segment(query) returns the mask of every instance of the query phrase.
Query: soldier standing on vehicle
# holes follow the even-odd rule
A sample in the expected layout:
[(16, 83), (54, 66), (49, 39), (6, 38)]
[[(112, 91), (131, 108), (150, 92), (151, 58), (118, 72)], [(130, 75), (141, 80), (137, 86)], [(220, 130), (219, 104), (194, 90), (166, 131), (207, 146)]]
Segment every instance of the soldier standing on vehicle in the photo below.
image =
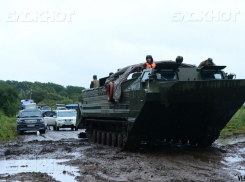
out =
[(147, 55), (146, 57), (146, 61), (144, 65), (142, 67), (142, 71), (144, 69), (155, 68), (156, 66), (156, 65), (153, 60), (153, 57), (151, 55)]
[(91, 81), (90, 88), (95, 88), (100, 86), (99, 81), (97, 79), (97, 75), (94, 75), (93, 77), (93, 81)]
[(208, 58), (207, 60), (202, 61), (198, 67), (207, 66), (214, 66), (217, 64), (213, 63), (213, 59), (212, 58)]

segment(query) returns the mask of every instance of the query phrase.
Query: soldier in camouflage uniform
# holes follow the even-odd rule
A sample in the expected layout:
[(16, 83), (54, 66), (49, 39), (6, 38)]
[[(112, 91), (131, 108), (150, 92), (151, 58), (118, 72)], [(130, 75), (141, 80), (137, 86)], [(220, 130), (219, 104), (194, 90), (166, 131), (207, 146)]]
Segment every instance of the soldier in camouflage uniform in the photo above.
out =
[(214, 66), (217, 64), (213, 63), (213, 62), (212, 58), (208, 58), (207, 60), (202, 61), (198, 67), (207, 66)]
[(99, 81), (97, 79), (97, 75), (94, 75), (93, 77), (93, 81), (91, 81), (90, 88), (95, 88), (100, 86)]

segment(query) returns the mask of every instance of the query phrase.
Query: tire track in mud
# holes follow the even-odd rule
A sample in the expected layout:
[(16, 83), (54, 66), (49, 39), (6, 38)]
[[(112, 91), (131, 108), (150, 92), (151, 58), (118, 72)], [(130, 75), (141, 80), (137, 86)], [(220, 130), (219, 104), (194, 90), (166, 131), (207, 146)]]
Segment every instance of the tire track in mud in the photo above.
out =
[[(43, 137), (34, 137), (34, 140), (29, 140), (0, 143), (0, 157), (2, 161), (11, 160), (51, 160), (58, 161), (58, 164), (65, 166), (71, 166), (73, 170), (65, 170), (58, 175), (68, 176), (77, 181), (141, 181), (217, 181), (238, 181), (237, 175), (245, 173), (245, 153), (245, 142), (241, 142), (236, 144), (223, 146), (215, 144), (209, 148), (199, 148), (186, 146), (178, 147), (179, 146), (166, 145), (155, 148), (142, 146), (141, 150), (130, 152), (118, 152), (117, 148), (111, 148), (106, 146), (90, 144), (87, 140), (69, 138), (69, 132), (66, 133), (67, 139), (61, 138), (58, 140), (48, 140)], [(25, 181), (27, 178), (30, 181), (55, 181), (54, 176), (50, 173), (34, 172), (21, 172), (17, 174), (0, 173), (0, 180), (14, 180)], [(230, 159), (236, 159), (234, 162)]]

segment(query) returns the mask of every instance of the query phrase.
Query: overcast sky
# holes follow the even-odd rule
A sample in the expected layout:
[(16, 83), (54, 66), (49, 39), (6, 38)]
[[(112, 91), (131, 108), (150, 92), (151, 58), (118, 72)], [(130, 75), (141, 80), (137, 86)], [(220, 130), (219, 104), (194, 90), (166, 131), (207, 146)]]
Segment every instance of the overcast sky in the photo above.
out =
[(219, 65), (227, 65), (226, 72), (236, 73), (238, 78), (245, 78), (245, 6), (245, 0), (228, 1), (220, 0), (187, 1), (177, 0), (115, 0), (65, 0), (42, 0), (36, 1), (0, 0), (0, 80), (6, 80), (52, 82), (66, 86), (70, 85), (88, 87), (92, 79), (92, 75), (97, 74), (99, 78), (104, 77), (120, 68), (133, 64), (144, 62), (147, 54), (153, 55), (154, 60), (175, 60), (176, 56), (180, 55), (184, 56), (184, 62), (198, 65), (201, 61), (210, 57)]

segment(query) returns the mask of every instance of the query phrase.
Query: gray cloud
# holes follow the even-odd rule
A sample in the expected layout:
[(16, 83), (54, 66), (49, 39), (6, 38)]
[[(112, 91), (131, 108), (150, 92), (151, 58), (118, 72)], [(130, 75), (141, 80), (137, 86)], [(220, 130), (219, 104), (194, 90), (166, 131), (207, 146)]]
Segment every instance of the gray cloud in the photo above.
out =
[[(163, 1), (159, 0), (147, 1), (115, 1), (109, 0), (103, 1), (1, 1), (0, 22), (0, 57), (1, 61), (0, 72), (0, 79), (7, 80), (53, 82), (65, 85), (75, 85), (88, 87), (93, 75), (96, 74), (100, 77), (107, 76), (109, 72), (128, 65), (145, 61), (145, 54), (152, 54), (155, 60), (167, 60), (174, 59), (178, 55), (182, 55), (187, 63), (196, 64), (209, 57), (213, 58), (216, 64), (227, 65), (226, 72), (235, 72), (239, 78), (245, 78), (245, 74), (243, 70), (244, 45), (245, 39), (244, 11), (241, 7), (245, 5), (244, 1), (204, 1), (200, 2), (192, 1)], [(46, 11), (59, 13), (70, 13), (75, 12), (71, 22), (22, 22), (21, 17), (18, 22), (7, 22), (9, 14), (16, 12), (39, 12)], [(204, 21), (212, 17), (203, 17), (203, 21), (191, 22), (190, 14), (194, 13), (199, 18), (204, 13), (213, 11), (215, 16), (214, 22)], [(239, 12), (236, 21), (217, 21), (217, 12), (234, 14)], [(174, 22), (174, 15), (179, 12), (184, 16), (183, 22)]]

